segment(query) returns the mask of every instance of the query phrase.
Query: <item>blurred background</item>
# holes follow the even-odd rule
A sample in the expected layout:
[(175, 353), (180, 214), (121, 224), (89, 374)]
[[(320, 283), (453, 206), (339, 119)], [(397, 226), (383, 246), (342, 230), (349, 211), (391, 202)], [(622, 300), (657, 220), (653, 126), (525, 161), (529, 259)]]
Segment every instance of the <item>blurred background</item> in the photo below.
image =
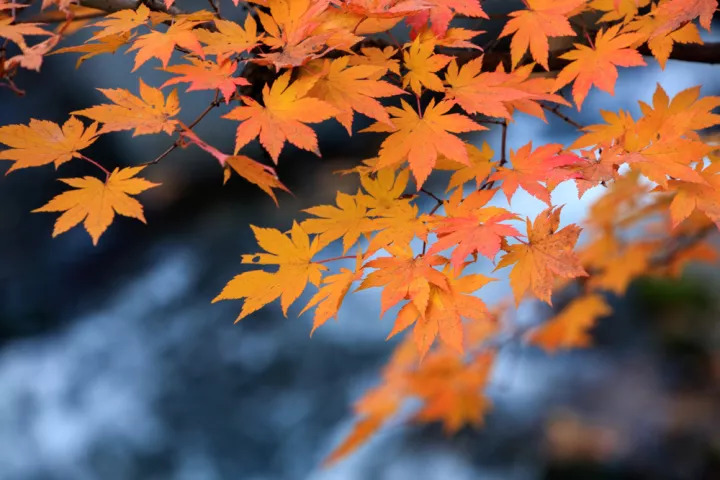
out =
[[(275, 303), (235, 325), (240, 302), (209, 303), (231, 277), (243, 270), (239, 256), (257, 249), (248, 224), (285, 229), (309, 206), (332, 202), (338, 189), (351, 193), (358, 187), (353, 176), (332, 175), (372, 155), (383, 137), (371, 134), (348, 135), (336, 122), (326, 122), (319, 131), (322, 159), (285, 145), (278, 174), (295, 195), (280, 194), (280, 209), (259, 190), (235, 176), (225, 187), (216, 161), (197, 148), (179, 149), (142, 175), (164, 185), (141, 195), (149, 225), (122, 217), (115, 221), (95, 248), (81, 227), (51, 239), (54, 215), (30, 213), (64, 188), (55, 178), (96, 174), (82, 162), (69, 162), (56, 173), (50, 168), (20, 170), (0, 179), (0, 480), (168, 479), (325, 479), (720, 479), (720, 383), (718, 269), (699, 264), (678, 281), (645, 280), (634, 283), (625, 298), (609, 298), (616, 312), (594, 329), (594, 348), (550, 355), (533, 348), (510, 344), (502, 350), (488, 392), (494, 405), (482, 430), (465, 430), (448, 439), (437, 425), (416, 425), (399, 418), (354, 455), (328, 470), (318, 465), (353, 425), (351, 403), (379, 380), (379, 370), (395, 344), (385, 342), (392, 318), (379, 319), (378, 291), (349, 295), (338, 318), (309, 337), (312, 315), (299, 317), (297, 304), (285, 319)], [(23, 99), (0, 89), (0, 125), (28, 122), (31, 117), (63, 123), (68, 113), (105, 100), (95, 88), (125, 88), (137, 93), (137, 77), (129, 75), (133, 56), (118, 54), (91, 59), (75, 71), (73, 55), (48, 56), (40, 74), (25, 72), (16, 81), (29, 92)], [(649, 101), (658, 81), (670, 95), (702, 83), (704, 95), (720, 95), (719, 67), (670, 61), (664, 71), (649, 57), (646, 69), (621, 69), (615, 97), (593, 90), (581, 113), (567, 112), (582, 124), (599, 123), (599, 109), (639, 111), (636, 100)], [(132, 138), (128, 132), (105, 135), (88, 152), (107, 167), (135, 165), (152, 159), (172, 143), (173, 138), (162, 135)], [(571, 143), (577, 132), (556, 117), (544, 122), (520, 114), (508, 130), (508, 147), (515, 149), (527, 143)], [(227, 153), (233, 150), (234, 122), (218, 118), (229, 109), (222, 105), (195, 129), (199, 136)], [(573, 185), (566, 185), (553, 192), (553, 204), (565, 204), (563, 223), (579, 222), (602, 188), (593, 189), (579, 202)], [(212, 100), (212, 92), (181, 94), (182, 119), (193, 119)], [(502, 270), (501, 280), (483, 290), (483, 298), (492, 305), (510, 293)], [(513, 201), (513, 210), (533, 216), (543, 208), (539, 202), (521, 193)], [(152, 61), (137, 73), (155, 87), (168, 77)], [(548, 317), (551, 309), (529, 304), (516, 313), (521, 320)], [(471, 138), (499, 150), (499, 129)], [(264, 156), (255, 143), (246, 153), (259, 160)]]

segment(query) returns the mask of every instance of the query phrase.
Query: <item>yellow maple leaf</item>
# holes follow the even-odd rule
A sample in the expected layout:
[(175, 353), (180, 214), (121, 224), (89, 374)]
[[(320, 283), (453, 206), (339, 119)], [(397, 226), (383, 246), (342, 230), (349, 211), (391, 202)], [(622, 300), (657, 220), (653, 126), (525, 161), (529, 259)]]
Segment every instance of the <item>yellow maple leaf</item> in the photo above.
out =
[(147, 61), (152, 58), (158, 58), (162, 63), (163, 67), (167, 67), (169, 60), (176, 47), (182, 47), (199, 56), (204, 59), (204, 52), (193, 28), (202, 22), (201, 21), (180, 19), (172, 24), (165, 32), (156, 31), (154, 30), (147, 34), (138, 37), (127, 51), (129, 52), (137, 50), (133, 71), (135, 71)]
[(62, 126), (50, 121), (31, 119), (29, 125), (9, 125), (0, 127), (0, 143), (4, 144), (11, 148), (0, 151), (0, 160), (9, 160), (14, 161), (8, 172), (22, 168), (39, 166), (54, 163), (56, 167), (70, 160), (81, 156), (78, 152), (94, 143), (97, 138), (97, 122), (85, 129), (82, 122), (76, 118), (71, 116)]
[(343, 241), (343, 254), (356, 242), (361, 234), (372, 231), (373, 227), (370, 220), (367, 216), (367, 208), (364, 204), (362, 194), (350, 195), (338, 192), (336, 199), (337, 207), (326, 205), (322, 205), (303, 210), (319, 218), (311, 218), (303, 221), (302, 225), (306, 232), (313, 234), (319, 234), (319, 243), (324, 246), (342, 237)]
[(434, 166), (439, 155), (443, 155), (448, 158), (469, 166), (468, 154), (464, 142), (452, 133), (486, 130), (465, 115), (454, 113), (448, 113), (454, 106), (454, 102), (442, 101), (436, 104), (433, 98), (427, 106), (424, 113), (420, 115), (405, 101), (401, 100), (402, 108), (392, 107), (387, 108), (392, 116), (393, 127), (379, 122), (361, 131), (364, 132), (392, 132), (382, 143), (376, 168), (379, 169), (407, 161), (416, 180), (417, 188), (421, 188)]
[(65, 232), (81, 222), (92, 238), (93, 244), (97, 244), (98, 240), (112, 222), (116, 213), (125, 216), (137, 219), (145, 223), (142, 204), (129, 195), (136, 195), (159, 184), (135, 177), (145, 167), (116, 168), (109, 176), (105, 182), (95, 177), (87, 176), (80, 178), (59, 179), (74, 188), (56, 196), (45, 205), (32, 212), (63, 212), (56, 221), (53, 232), (53, 237)]
[(243, 27), (236, 22), (225, 20), (215, 19), (214, 23), (217, 31), (211, 31), (200, 28), (195, 29), (195, 33), (200, 42), (204, 44), (203, 50), (208, 54), (217, 55), (218, 59), (227, 57), (249, 51), (258, 45), (260, 38), (257, 32), (257, 25), (252, 15), (247, 15)]
[(444, 89), (442, 81), (436, 73), (447, 65), (452, 58), (448, 55), (434, 54), (435, 45), (435, 41), (430, 39), (423, 41), (419, 35), (410, 45), (409, 49), (403, 53), (404, 65), (408, 69), (408, 73), (403, 77), (403, 89), (409, 85), (411, 89), (416, 95), (421, 95), (423, 87), (435, 91), (443, 91)]
[(240, 299), (244, 300), (241, 312), (236, 321), (238, 321), (276, 299), (280, 297), (283, 314), (287, 316), (287, 309), (303, 292), (308, 282), (319, 285), (323, 271), (327, 269), (324, 265), (312, 262), (312, 258), (320, 249), (317, 237), (311, 241), (302, 227), (294, 221), (289, 236), (276, 229), (251, 226), (260, 247), (268, 252), (242, 256), (242, 262), (247, 264), (264, 265), (276, 265), (280, 268), (275, 272), (256, 270), (242, 273), (229, 281), (218, 296), (213, 299), (213, 303), (221, 300)]
[(99, 89), (113, 104), (103, 104), (76, 111), (71, 113), (90, 118), (104, 124), (98, 133), (102, 133), (125, 130), (135, 130), (132, 136), (157, 133), (163, 131), (169, 135), (175, 130), (178, 121), (171, 118), (181, 112), (176, 89), (165, 98), (160, 90), (147, 86), (141, 78), (139, 82), (140, 97), (135, 96), (125, 89)]
[(101, 27), (102, 29), (94, 34), (91, 40), (98, 40), (110, 36), (116, 36), (122, 34), (128, 34), (134, 29), (144, 24), (149, 20), (150, 10), (146, 5), (141, 3), (137, 9), (125, 9), (115, 12), (110, 13), (103, 19), (93, 24), (92, 27)]

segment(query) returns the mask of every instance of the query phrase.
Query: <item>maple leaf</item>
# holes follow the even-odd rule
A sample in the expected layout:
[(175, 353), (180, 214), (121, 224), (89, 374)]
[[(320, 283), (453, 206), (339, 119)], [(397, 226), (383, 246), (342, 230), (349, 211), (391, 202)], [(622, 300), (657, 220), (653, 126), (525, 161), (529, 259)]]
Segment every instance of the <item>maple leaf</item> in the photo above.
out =
[(494, 117), (503, 117), (509, 120), (513, 117), (511, 111), (514, 107), (543, 119), (545, 118), (542, 108), (537, 101), (547, 101), (570, 106), (560, 95), (549, 93), (553, 86), (553, 80), (538, 78), (528, 78), (532, 71), (533, 65), (523, 66), (509, 73), (499, 70), (492, 72), (481, 72), (483, 60), (482, 56), (465, 63), (459, 70), (455, 59), (450, 63), (445, 78), (449, 87), (446, 91), (446, 99), (455, 101), (467, 112), (471, 114), (479, 113)]
[(133, 71), (134, 72), (147, 61), (152, 58), (158, 58), (162, 63), (163, 67), (167, 67), (170, 58), (176, 47), (181, 47), (199, 56), (204, 59), (204, 53), (201, 45), (192, 28), (203, 22), (195, 20), (185, 20), (181, 19), (171, 24), (166, 32), (153, 31), (137, 38), (127, 52), (137, 51)]
[(326, 276), (323, 280), (323, 285), (318, 291), (310, 300), (300, 313), (300, 315), (311, 308), (316, 307), (311, 334), (328, 320), (336, 317), (343, 300), (353, 283), (361, 279), (363, 272), (362, 265), (362, 257), (358, 251), (354, 271), (342, 267), (340, 273)]
[[(711, 112), (720, 105), (720, 96), (709, 96), (700, 98), (700, 86), (691, 87), (676, 94), (671, 101), (662, 86), (658, 82), (653, 97), (653, 107), (640, 100), (639, 104), (644, 117), (638, 121), (636, 127), (628, 130), (638, 130), (636, 144), (643, 143), (658, 136), (672, 139), (682, 136), (686, 136), (691, 139), (696, 139), (694, 131), (712, 127), (720, 123), (720, 115)], [(628, 149), (632, 150), (634, 146), (628, 145)]]
[(49, 38), (30, 47), (21, 47), (22, 52), (8, 59), (5, 66), (2, 69), (8, 70), (18, 65), (23, 68), (39, 72), (45, 55), (49, 53), (51, 49), (55, 47), (61, 38), (60, 34), (55, 34)]
[(434, 254), (449, 248), (454, 247), (451, 259), (451, 263), (455, 269), (460, 269), (468, 255), (479, 253), (492, 260), (500, 249), (502, 239), (507, 236), (518, 236), (522, 235), (514, 227), (499, 222), (512, 219), (518, 219), (515, 215), (502, 208), (485, 206), (496, 193), (492, 190), (476, 190), (463, 200), (462, 195), (462, 189), (457, 189), (445, 204), (446, 216), (435, 219), (432, 223), (432, 231), (437, 234), (438, 240), (428, 248), (427, 254)]
[[(388, 46), (383, 49), (372, 47), (364, 47), (360, 50), (363, 55), (355, 55), (349, 56), (349, 65), (353, 66), (360, 65), (368, 65), (381, 67), (384, 69), (383, 74), (388, 71), (400, 76), (400, 69), (399, 60), (394, 58), (398, 50), (392, 46)], [(383, 75), (378, 75), (376, 79), (378, 79)]]
[(172, 78), (164, 83), (160, 88), (180, 83), (189, 82), (190, 85), (186, 91), (205, 90), (219, 90), (224, 96), (226, 103), (229, 103), (231, 97), (235, 94), (237, 86), (246, 86), (251, 84), (245, 78), (233, 76), (237, 69), (237, 62), (231, 61), (226, 61), (219, 64), (209, 60), (203, 60), (191, 57), (189, 57), (190, 63), (186, 64), (176, 65), (165, 68), (165, 71), (179, 75), (181, 76)]
[(625, 291), (632, 280), (646, 272), (648, 269), (651, 255), (655, 252), (656, 248), (652, 243), (644, 242), (638, 242), (627, 246), (623, 249), (616, 248), (613, 254), (602, 260), (601, 265), (601, 271), (595, 272), (589, 280), (589, 285), (593, 288), (600, 288), (612, 291), (618, 295), (622, 295)]
[(126, 9), (110, 13), (103, 19), (93, 24), (92, 27), (101, 27), (102, 29), (94, 33), (90, 40), (100, 40), (106, 37), (129, 33), (136, 28), (145, 24), (149, 20), (150, 10), (147, 6), (141, 3), (136, 10)]
[(23, 23), (13, 24), (14, 19), (12, 17), (4, 18), (0, 18), (0, 38), (4, 38), (13, 42), (19, 46), (23, 50), (27, 48), (24, 36), (51, 36), (54, 34), (42, 28), (45, 25), (41, 23)]
[(315, 132), (305, 124), (321, 122), (337, 114), (335, 108), (325, 101), (307, 96), (309, 90), (313, 87), (316, 77), (298, 80), (290, 85), (291, 72), (287, 72), (275, 80), (271, 87), (266, 84), (262, 90), (264, 106), (247, 96), (241, 97), (245, 105), (235, 108), (222, 118), (242, 121), (237, 128), (235, 149), (236, 153), (254, 138), (259, 136), (259, 141), (268, 152), (275, 163), (278, 162), (279, 155), (286, 141), (320, 156)]
[(588, 6), (594, 10), (605, 12), (599, 19), (597, 23), (604, 22), (610, 22), (622, 19), (625, 24), (637, 16), (639, 9), (647, 6), (651, 0), (591, 0)]
[(611, 147), (603, 149), (597, 156), (594, 151), (585, 151), (577, 163), (567, 166), (569, 170), (578, 174), (574, 179), (576, 184), (579, 200), (587, 190), (598, 185), (605, 185), (612, 180), (617, 179), (619, 175), (618, 170), (620, 164), (624, 163), (623, 154), (619, 152), (617, 147)]
[(180, 112), (177, 91), (173, 90), (166, 99), (160, 90), (147, 86), (140, 78), (139, 83), (140, 98), (123, 89), (97, 89), (114, 103), (97, 105), (89, 108), (72, 112), (72, 114), (80, 115), (102, 123), (103, 125), (97, 134), (125, 130), (134, 130), (133, 136), (158, 133), (162, 130), (169, 135), (175, 130), (178, 121), (171, 118), (175, 116)]
[(146, 224), (142, 205), (132, 196), (159, 185), (135, 176), (145, 168), (141, 167), (117, 168), (111, 173), (105, 182), (95, 177), (87, 176), (80, 178), (66, 178), (60, 180), (75, 189), (59, 194), (42, 207), (33, 210), (33, 212), (63, 212), (56, 221), (53, 232), (53, 237), (63, 233), (82, 222), (84, 227), (91, 237), (94, 245), (112, 222), (116, 213), (125, 216), (138, 219)]
[(644, 15), (629, 25), (627, 30), (636, 31), (648, 39), (647, 44), (651, 52), (663, 70), (669, 58), (675, 43), (695, 43), (702, 44), (703, 42), (696, 25), (692, 23), (688, 23), (676, 30), (662, 35), (656, 35), (657, 30), (663, 30), (662, 26), (658, 27), (658, 24), (663, 24), (663, 19), (659, 17), (651, 15)]
[(319, 16), (329, 7), (329, 0), (270, 0), (266, 3), (270, 11), (269, 15), (261, 11), (256, 12), (267, 36), (262, 38), (262, 42), (273, 49), (281, 51), (262, 54), (254, 62), (267, 65), (272, 64), (277, 70), (302, 66), (308, 61), (323, 55), (329, 50), (322, 51), (326, 46), (327, 40), (332, 36), (332, 32), (326, 32), (315, 34), (315, 30), (320, 26)]
[(406, 393), (407, 371), (417, 363), (417, 356), (415, 347), (409, 342), (402, 342), (396, 348), (391, 358), (383, 370), (383, 383), (378, 386), (367, 391), (360, 400), (355, 403), (354, 410), (360, 418), (343, 442), (328, 455), (324, 462), (326, 466), (336, 462), (351, 453), (368, 440), (391, 416), (397, 412), (403, 401)]
[(367, 215), (367, 209), (363, 202), (362, 194), (350, 195), (338, 191), (336, 199), (338, 206), (322, 205), (303, 210), (319, 218), (311, 218), (302, 222), (302, 227), (310, 234), (320, 234), (318, 238), (320, 245), (325, 246), (338, 238), (343, 238), (343, 255), (358, 240), (361, 234), (372, 231), (372, 225)]
[(682, 138), (662, 139), (655, 142), (639, 151), (628, 154), (625, 158), (631, 168), (638, 170), (649, 179), (665, 187), (668, 181), (668, 176), (688, 182), (705, 183), (705, 179), (688, 165), (694, 162), (698, 162), (714, 150), (715, 146), (707, 145), (702, 142)]
[(487, 142), (483, 142), (481, 150), (470, 144), (466, 144), (467, 153), (470, 165), (467, 165), (452, 161), (449, 161), (450, 165), (441, 165), (440, 159), (435, 168), (454, 170), (445, 192), (448, 192), (454, 188), (461, 186), (474, 179), (476, 188), (480, 188), (485, 179), (489, 176), (494, 165), (492, 161), (494, 153)]
[(76, 62), (75, 69), (79, 68), (82, 63), (95, 56), (106, 53), (114, 53), (120, 48), (126, 44), (130, 38), (130, 33), (123, 34), (104, 36), (97, 43), (86, 43), (82, 45), (60, 48), (48, 54), (51, 55), (65, 53), (83, 53)]
[(348, 67), (350, 56), (345, 56), (331, 61), (327, 60), (306, 71), (308, 76), (320, 75), (307, 95), (318, 98), (333, 106), (338, 112), (335, 116), (340, 123), (346, 128), (348, 134), (352, 134), (353, 111), (361, 113), (380, 122), (391, 124), (390, 118), (384, 107), (376, 98), (387, 97), (404, 94), (405, 91), (385, 81), (373, 79), (376, 75), (380, 76), (385, 72), (386, 68), (378, 66), (362, 65)]
[(364, 132), (393, 132), (382, 142), (377, 169), (408, 161), (413, 174), (416, 180), (417, 188), (421, 188), (431, 171), (439, 154), (469, 166), (467, 150), (464, 142), (451, 133), (461, 133), (486, 129), (464, 115), (448, 113), (453, 106), (453, 102), (443, 101), (436, 104), (432, 99), (421, 116), (405, 101), (401, 100), (402, 109), (390, 106), (388, 110), (392, 116), (393, 127), (379, 122), (361, 131)]
[(360, 290), (380, 286), (384, 287), (381, 296), (381, 315), (403, 299), (408, 298), (423, 314), (428, 306), (431, 284), (446, 291), (448, 287), (447, 277), (433, 267), (445, 263), (447, 259), (436, 255), (429, 255), (414, 257), (409, 249), (394, 247), (389, 247), (393, 256), (377, 258), (366, 263), (363, 267), (377, 269), (366, 277), (358, 288)]
[(588, 275), (581, 265), (573, 250), (581, 230), (577, 225), (571, 224), (558, 231), (561, 208), (550, 207), (539, 214), (533, 223), (526, 219), (526, 223), (528, 242), (506, 246), (507, 252), (501, 259), (495, 270), (515, 264), (509, 276), (516, 304), (520, 303), (529, 288), (537, 298), (550, 304), (554, 277), (571, 278)]
[(489, 318), (485, 303), (472, 293), (494, 280), (481, 274), (471, 274), (458, 277), (447, 266), (443, 272), (447, 282), (447, 286), (430, 285), (427, 307), (423, 309), (417, 306), (417, 302), (412, 301), (404, 305), (399, 311), (393, 328), (387, 338), (391, 338), (414, 324), (413, 333), (413, 341), (417, 348), (420, 359), (424, 358), (439, 334), (442, 343), (458, 353), (464, 353), (464, 335), (462, 325), (462, 318), (480, 321)]
[(711, 21), (718, 7), (718, 0), (667, 0), (658, 5), (657, 9), (653, 12), (655, 16), (666, 19), (664, 27), (655, 31), (654, 35), (661, 35), (675, 30), (682, 25), (699, 17), (699, 22), (706, 30), (710, 31)]
[(505, 25), (498, 38), (513, 35), (511, 43), (511, 52), (512, 66), (515, 67), (529, 48), (534, 60), (548, 70), (548, 37), (572, 36), (576, 35), (568, 20), (568, 16), (584, 4), (586, 0), (526, 0), (528, 9), (516, 11), (509, 14), (511, 18)]
[(675, 180), (668, 181), (668, 190), (676, 192), (670, 205), (670, 216), (673, 229), (692, 214), (696, 209), (702, 212), (720, 228), (720, 164), (713, 163), (699, 173), (706, 183), (697, 183)]
[(428, 0), (430, 8), (410, 16), (405, 20), (415, 31), (419, 31), (423, 27), (429, 22), (433, 33), (438, 37), (442, 37), (447, 33), (449, 25), (455, 15), (478, 18), (489, 18), (482, 8), (479, 0)]
[(546, 144), (532, 151), (532, 141), (515, 151), (510, 151), (510, 159), (513, 168), (498, 167), (498, 171), (489, 177), (489, 181), (502, 181), (502, 189), (510, 203), (518, 187), (521, 187), (533, 196), (550, 205), (550, 193), (548, 187), (541, 184), (554, 185), (565, 179), (573, 178), (577, 175), (566, 169), (559, 168), (578, 162), (579, 158), (573, 154), (562, 154), (563, 146), (559, 144)]
[(574, 42), (575, 49), (561, 55), (560, 59), (571, 60), (571, 63), (564, 67), (557, 76), (555, 88), (559, 89), (574, 80), (572, 91), (573, 97), (579, 111), (592, 85), (612, 95), (618, 75), (616, 66), (626, 67), (647, 65), (638, 51), (630, 46), (641, 39), (641, 35), (636, 33), (619, 33), (621, 25), (615, 25), (605, 31), (601, 30), (597, 33), (593, 48)]
[(409, 85), (411, 89), (416, 95), (421, 95), (423, 87), (436, 91), (444, 91), (442, 81), (435, 73), (445, 67), (452, 58), (450, 56), (439, 54), (434, 54), (435, 44), (434, 38), (423, 41), (418, 35), (407, 50), (403, 52), (404, 64), (409, 71), (403, 78), (403, 89)]
[(370, 17), (390, 18), (395, 17), (405, 17), (413, 14), (418, 13), (431, 7), (430, 1), (420, 0), (334, 0), (333, 3), (341, 5), (345, 9), (363, 16)]
[(406, 189), (409, 178), (409, 170), (405, 169), (396, 174), (394, 170), (390, 168), (380, 169), (375, 175), (361, 175), (361, 185), (367, 194), (363, 199), (363, 204), (367, 206), (369, 216), (382, 216), (396, 209), (399, 204), (409, 204), (409, 201), (400, 199)]
[(57, 167), (73, 158), (78, 158), (82, 156), (79, 152), (94, 143), (98, 135), (96, 122), (85, 129), (82, 122), (72, 115), (62, 126), (50, 121), (31, 119), (29, 125), (9, 125), (0, 127), (0, 143), (11, 148), (0, 151), (0, 160), (9, 160), (14, 161), (7, 173), (22, 168), (41, 166), (52, 163)]
[(229, 177), (230, 171), (227, 167), (231, 168), (235, 172), (249, 182), (257, 186), (270, 196), (277, 206), (278, 202), (273, 189), (277, 189), (289, 192), (291, 191), (278, 179), (277, 174), (273, 168), (263, 164), (243, 155), (227, 156), (225, 160), (226, 167), (225, 182)]
[(553, 352), (560, 348), (589, 347), (591, 340), (587, 330), (593, 327), (598, 318), (611, 314), (612, 310), (600, 294), (588, 294), (573, 300), (558, 314), (530, 333), (528, 342), (543, 347), (546, 351)]
[(227, 20), (214, 19), (214, 24), (217, 31), (211, 31), (201, 28), (195, 29), (196, 36), (200, 42), (204, 44), (203, 50), (207, 54), (217, 55), (218, 59), (228, 57), (232, 55), (248, 52), (257, 46), (261, 37), (258, 36), (257, 28), (257, 24), (252, 15), (247, 15), (243, 27), (235, 22)]
[(484, 394), (495, 359), (495, 353), (491, 351), (476, 355), (468, 365), (457, 355), (447, 354), (430, 356), (423, 362), (417, 372), (413, 372), (409, 377), (408, 390), (423, 401), (423, 406), (415, 416), (416, 420), (425, 422), (442, 421), (446, 432), (454, 433), (467, 424), (477, 427), (482, 425), (484, 416), (491, 404)]
[(213, 303), (221, 300), (240, 299), (244, 300), (241, 312), (236, 322), (276, 299), (280, 298), (283, 315), (287, 316), (287, 309), (304, 291), (308, 282), (319, 285), (323, 271), (327, 269), (324, 265), (312, 262), (312, 258), (320, 249), (316, 238), (311, 242), (307, 234), (300, 225), (294, 222), (288, 236), (276, 229), (251, 226), (259, 246), (267, 252), (242, 256), (242, 262), (259, 265), (278, 265), (278, 270), (272, 273), (260, 270), (249, 271), (236, 276), (228, 282), (219, 295), (213, 299)]

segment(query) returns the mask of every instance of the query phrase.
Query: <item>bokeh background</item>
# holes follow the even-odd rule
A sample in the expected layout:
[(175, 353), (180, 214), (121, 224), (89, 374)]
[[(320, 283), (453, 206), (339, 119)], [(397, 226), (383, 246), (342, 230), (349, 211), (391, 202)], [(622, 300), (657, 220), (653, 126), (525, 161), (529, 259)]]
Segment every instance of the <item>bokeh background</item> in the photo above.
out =
[[(394, 345), (384, 341), (393, 318), (379, 319), (378, 291), (349, 295), (336, 323), (331, 322), (309, 337), (312, 316), (297, 317), (297, 307), (284, 319), (276, 303), (234, 325), (240, 305), (235, 302), (209, 303), (225, 283), (243, 269), (239, 255), (256, 251), (249, 224), (286, 229), (309, 206), (333, 201), (336, 190), (355, 191), (355, 178), (332, 174), (371, 155), (382, 137), (358, 133), (350, 139), (339, 125), (328, 121), (320, 128), (321, 159), (286, 145), (278, 172), (295, 196), (281, 194), (279, 209), (260, 191), (236, 177), (222, 187), (222, 172), (214, 159), (198, 149), (179, 149), (143, 175), (164, 185), (141, 195), (149, 225), (119, 217), (95, 247), (80, 227), (52, 240), (53, 215), (30, 213), (64, 188), (55, 178), (96, 174), (86, 164), (71, 161), (56, 173), (50, 168), (22, 170), (0, 179), (0, 480), (220, 479), (428, 479), (720, 479), (720, 383), (718, 271), (715, 265), (697, 265), (678, 281), (645, 280), (634, 283), (625, 298), (609, 298), (616, 312), (594, 329), (595, 348), (551, 355), (514, 343), (503, 348), (487, 392), (494, 403), (483, 430), (465, 430), (448, 439), (439, 426), (414, 424), (401, 416), (353, 456), (329, 469), (320, 468), (320, 461), (352, 427), (351, 403), (379, 380), (378, 371)], [(96, 87), (137, 89), (137, 77), (129, 75), (133, 56), (120, 54), (91, 59), (75, 71), (73, 55), (48, 56), (40, 74), (24, 73), (16, 79), (29, 93), (22, 99), (0, 89), (0, 124), (26, 123), (31, 117), (63, 122), (69, 112), (104, 101)], [(635, 100), (649, 101), (658, 82), (671, 94), (701, 83), (703, 95), (720, 94), (719, 67), (670, 61), (664, 71), (649, 57), (646, 69), (622, 69), (615, 97), (593, 90), (576, 120), (586, 124), (600, 122), (599, 109), (639, 111)], [(133, 165), (153, 159), (173, 141), (164, 135), (133, 138), (126, 132), (103, 136), (88, 153), (108, 167)], [(542, 121), (519, 114), (508, 132), (508, 147), (554, 142), (571, 143), (577, 132), (557, 118)], [(218, 117), (229, 109), (223, 105), (195, 129), (202, 138), (226, 152), (232, 151), (234, 123)], [(563, 223), (580, 221), (601, 186), (578, 201), (573, 186), (567, 185), (553, 193), (554, 204), (565, 204)], [(181, 95), (183, 119), (193, 119), (212, 99), (210, 91)], [(517, 321), (539, 321), (552, 313), (549, 307), (529, 304), (517, 311)], [(535, 199), (520, 193), (513, 202), (514, 210), (533, 216), (543, 208)], [(504, 279), (482, 291), (487, 303), (497, 303), (510, 292)], [(168, 77), (152, 62), (138, 72), (149, 85), (158, 86)], [(471, 137), (499, 149), (499, 130)], [(262, 159), (256, 144), (247, 153)]]

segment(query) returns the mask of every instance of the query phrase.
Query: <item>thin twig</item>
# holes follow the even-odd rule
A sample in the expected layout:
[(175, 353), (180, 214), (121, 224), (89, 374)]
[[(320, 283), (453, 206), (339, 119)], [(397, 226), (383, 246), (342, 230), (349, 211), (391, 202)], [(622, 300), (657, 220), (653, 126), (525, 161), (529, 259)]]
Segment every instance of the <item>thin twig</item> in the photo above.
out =
[(579, 130), (584, 130), (585, 126), (576, 121), (559, 111), (559, 105), (550, 106), (545, 104), (540, 103), (540, 106), (544, 109), (552, 113), (557, 116), (563, 120), (567, 123)]
[[(194, 127), (204, 119), (211, 110), (220, 105), (219, 96), (219, 91), (217, 89), (213, 100), (197, 118), (186, 127), (190, 129)], [(150, 161), (140, 164), (142, 166), (146, 166), (156, 164), (158, 163), (166, 157), (182, 144), (182, 136), (176, 140), (163, 152), (154, 159)]]

